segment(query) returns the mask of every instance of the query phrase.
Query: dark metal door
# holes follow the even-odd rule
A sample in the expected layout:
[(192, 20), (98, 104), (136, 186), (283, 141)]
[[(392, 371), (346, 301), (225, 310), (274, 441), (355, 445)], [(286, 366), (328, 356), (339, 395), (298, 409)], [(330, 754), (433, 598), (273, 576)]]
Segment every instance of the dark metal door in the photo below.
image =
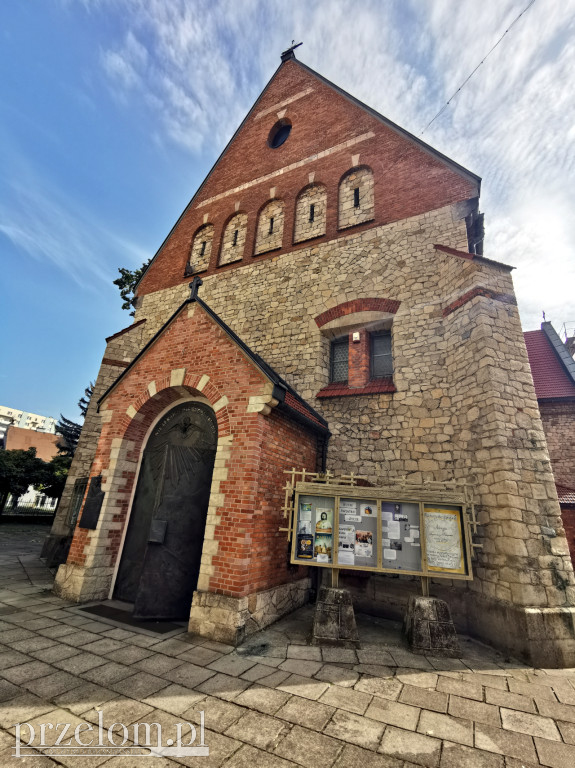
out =
[(139, 618), (158, 619), (183, 619), (188, 617), (193, 594), (197, 584), (217, 441), (217, 423), (212, 410), (202, 403), (189, 402), (177, 406), (166, 414), (155, 427), (145, 448), (115, 587), (114, 597), (134, 604), (134, 615)]

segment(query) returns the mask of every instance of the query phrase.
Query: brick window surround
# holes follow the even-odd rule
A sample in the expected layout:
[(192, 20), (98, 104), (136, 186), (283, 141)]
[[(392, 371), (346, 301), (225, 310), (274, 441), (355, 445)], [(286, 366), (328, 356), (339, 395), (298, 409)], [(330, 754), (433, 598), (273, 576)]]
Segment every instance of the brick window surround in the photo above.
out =
[[(372, 333), (365, 328), (352, 330), (348, 335), (348, 381), (332, 381), (318, 392), (316, 397), (322, 398), (351, 395), (378, 394), (383, 393), (392, 393), (396, 391), (392, 375), (376, 378), (372, 377)], [(330, 351), (332, 356), (337, 344), (337, 340), (331, 344)], [(334, 361), (330, 359), (330, 372)]]

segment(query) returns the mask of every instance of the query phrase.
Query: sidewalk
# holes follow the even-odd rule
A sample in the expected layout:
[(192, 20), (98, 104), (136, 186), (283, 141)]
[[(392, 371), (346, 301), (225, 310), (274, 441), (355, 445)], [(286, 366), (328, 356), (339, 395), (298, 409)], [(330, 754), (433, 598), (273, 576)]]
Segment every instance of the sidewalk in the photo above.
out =
[[(531, 669), (465, 637), (461, 641), (466, 653), (463, 661), (416, 656), (402, 646), (396, 624), (359, 616), (362, 650), (320, 649), (305, 645), (314, 609), (307, 607), (254, 636), (238, 650), (182, 632), (169, 638), (118, 628), (83, 612), (48, 592), (51, 575), (38, 559), (45, 530), (27, 526), (21, 532), (9, 524), (0, 527), (0, 766), (123, 766), (186, 766), (238, 768), (411, 768), (415, 765), (444, 768), (575, 768), (575, 670)], [(98, 723), (98, 709), (104, 710), (104, 724), (159, 723), (168, 730), (181, 720), (199, 723), (199, 711), (204, 711), (209, 757), (156, 758), (132, 757), (12, 757), (15, 722)]]

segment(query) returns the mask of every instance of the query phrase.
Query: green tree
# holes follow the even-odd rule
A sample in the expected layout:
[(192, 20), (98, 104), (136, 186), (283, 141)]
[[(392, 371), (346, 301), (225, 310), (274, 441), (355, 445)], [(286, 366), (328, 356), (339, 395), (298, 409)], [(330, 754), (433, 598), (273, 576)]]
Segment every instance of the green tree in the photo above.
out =
[(81, 425), (66, 418), (61, 414), (56, 426), (56, 431), (62, 438), (58, 443), (58, 450), (60, 454), (72, 458), (74, 455), (81, 432), (82, 427)]
[(138, 269), (132, 270), (125, 268), (119, 268), (120, 276), (113, 283), (118, 286), (123, 302), (122, 309), (131, 309), (130, 315), (133, 316), (135, 313), (135, 306), (136, 298), (134, 291), (136, 285), (147, 269), (151, 261), (151, 258)]
[(36, 457), (36, 449), (32, 447), (27, 450), (0, 450), (0, 514), (4, 507), (9, 493), (16, 499), (25, 493), (29, 486), (43, 481), (46, 477), (46, 462)]
[(42, 475), (41, 480), (34, 485), (35, 489), (54, 499), (58, 499), (61, 497), (72, 460), (72, 457), (68, 455), (56, 455), (48, 462), (43, 462), (45, 466), (41, 469)]
[(94, 382), (90, 382), (89, 386), (85, 388), (83, 395), (78, 402), (78, 406), (80, 410), (82, 417), (86, 417), (87, 410), (93, 394), (94, 390)]

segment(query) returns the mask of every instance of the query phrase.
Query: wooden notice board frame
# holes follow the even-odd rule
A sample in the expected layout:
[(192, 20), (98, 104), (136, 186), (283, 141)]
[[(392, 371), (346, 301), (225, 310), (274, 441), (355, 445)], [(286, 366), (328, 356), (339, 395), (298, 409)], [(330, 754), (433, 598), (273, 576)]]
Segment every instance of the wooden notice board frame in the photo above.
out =
[[(336, 582), (338, 570), (420, 576), (425, 584), (429, 578), (441, 578), (473, 580), (471, 557), (474, 546), (472, 542), (471, 526), (475, 524), (474, 516), (470, 515), (469, 502), (466, 494), (460, 490), (413, 488), (401, 486), (372, 487), (303, 481), (295, 484), (289, 531), (291, 535), (290, 563), (297, 565), (308, 565), (332, 570)], [(398, 505), (407, 504), (412, 511), (416, 504), (419, 510), (419, 538), (421, 553), (421, 568), (407, 569), (400, 567), (387, 567), (383, 562), (382, 531), (382, 503)], [(378, 552), (373, 566), (340, 563), (338, 550), (340, 503), (341, 499), (375, 504), (377, 524), (374, 546)], [(298, 525), (301, 513), (300, 498), (309, 496), (327, 500), (326, 508), (333, 508), (331, 553), (329, 562), (318, 562), (315, 556), (297, 557)], [(426, 526), (426, 511), (445, 514), (445, 525)], [(316, 539), (316, 520), (312, 511), (310, 538)], [(431, 547), (432, 562), (428, 562), (428, 547), (431, 535), (435, 535), (436, 539)], [(453, 525), (450, 520), (457, 521), (457, 526)], [(460, 556), (456, 564), (457, 551)]]

